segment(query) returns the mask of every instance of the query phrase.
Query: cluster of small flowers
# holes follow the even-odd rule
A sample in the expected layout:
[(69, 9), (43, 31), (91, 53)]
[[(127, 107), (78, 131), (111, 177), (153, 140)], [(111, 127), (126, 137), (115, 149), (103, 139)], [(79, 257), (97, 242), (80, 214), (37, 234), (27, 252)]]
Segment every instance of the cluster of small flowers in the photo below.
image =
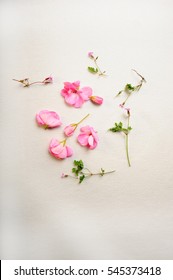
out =
[[(45, 128), (45, 129), (58, 127), (62, 125), (62, 122), (60, 116), (56, 112), (47, 110), (43, 110), (36, 114), (36, 120), (39, 126), (41, 126)], [(80, 128), (81, 133), (77, 136), (77, 140), (80, 145), (86, 147), (91, 150), (95, 149), (99, 141), (97, 133), (94, 129), (94, 128), (88, 125)], [(51, 155), (58, 159), (64, 159), (73, 155), (73, 151), (72, 148), (66, 145), (67, 138), (61, 141), (57, 140), (58, 139), (53, 138), (50, 143), (49, 146), (49, 151)], [(89, 115), (85, 116), (82, 120), (77, 123), (73, 123), (69, 125), (64, 128), (64, 133), (66, 137), (69, 137), (73, 135), (78, 125), (85, 119), (90, 115), (88, 114)]]

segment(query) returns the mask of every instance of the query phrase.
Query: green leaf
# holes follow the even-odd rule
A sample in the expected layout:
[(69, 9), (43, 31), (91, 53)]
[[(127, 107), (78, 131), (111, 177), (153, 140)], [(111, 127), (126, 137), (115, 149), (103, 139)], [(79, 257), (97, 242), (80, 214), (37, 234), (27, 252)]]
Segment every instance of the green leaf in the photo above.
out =
[(88, 67), (88, 71), (91, 73), (95, 74), (98, 73), (98, 69), (93, 67)]
[(123, 128), (123, 123), (121, 122), (118, 123), (120, 124), (116, 123), (115, 122), (115, 126), (112, 128), (110, 128), (110, 131), (115, 132), (120, 132), (125, 130), (127, 129)]
[(72, 168), (72, 173), (76, 173), (77, 169), (76, 168)]
[(80, 176), (79, 179), (79, 183), (81, 184), (85, 178), (85, 175), (84, 174)]
[(125, 89), (126, 90), (134, 91), (135, 89), (135, 87), (130, 84), (126, 84)]
[(78, 176), (81, 171), (84, 167), (83, 161), (82, 160), (76, 161), (78, 160), (74, 160), (73, 164), (77, 167), (75, 168), (76, 167), (72, 168), (72, 172), (75, 173), (76, 176)]

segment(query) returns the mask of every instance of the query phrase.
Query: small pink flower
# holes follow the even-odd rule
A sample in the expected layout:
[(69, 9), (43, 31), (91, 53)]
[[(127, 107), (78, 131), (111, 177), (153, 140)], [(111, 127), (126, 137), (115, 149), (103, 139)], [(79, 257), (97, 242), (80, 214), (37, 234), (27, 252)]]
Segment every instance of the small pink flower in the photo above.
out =
[(61, 174), (61, 178), (65, 178), (69, 176), (68, 175), (63, 173)]
[(50, 143), (49, 146), (49, 151), (51, 155), (58, 159), (64, 159), (68, 157), (71, 157), (73, 155), (73, 151), (70, 147), (65, 145), (66, 144), (66, 140), (64, 140), (60, 142), (57, 139), (53, 138)]
[(123, 109), (124, 109), (124, 105), (123, 104), (119, 104), (119, 107)]
[(93, 59), (94, 57), (94, 53), (92, 52), (88, 52), (88, 57)]
[(77, 81), (72, 83), (68, 82), (65, 82), (64, 85), (64, 89), (61, 90), (61, 94), (65, 99), (66, 103), (77, 108), (81, 107), (86, 100), (87, 102), (92, 94), (92, 89), (89, 87), (84, 87), (80, 89), (80, 81)]
[(46, 78), (45, 78), (43, 82), (44, 84), (53, 83), (53, 78), (54, 77), (50, 76)]
[(71, 124), (67, 126), (64, 128), (64, 134), (68, 137), (73, 135), (75, 130), (77, 126), (77, 124)]
[(81, 146), (85, 146), (90, 149), (95, 149), (97, 145), (99, 140), (98, 137), (97, 133), (94, 129), (94, 128), (89, 126), (85, 126), (80, 129), (80, 131), (83, 133), (79, 134), (77, 139), (79, 143)]
[(42, 126), (46, 128), (54, 128), (60, 126), (62, 123), (59, 116), (56, 112), (47, 110), (43, 110), (41, 111), (37, 114), (36, 115), (36, 120), (38, 124), (38, 125)]
[(100, 105), (103, 103), (103, 98), (98, 96), (91, 96), (90, 99), (93, 103)]

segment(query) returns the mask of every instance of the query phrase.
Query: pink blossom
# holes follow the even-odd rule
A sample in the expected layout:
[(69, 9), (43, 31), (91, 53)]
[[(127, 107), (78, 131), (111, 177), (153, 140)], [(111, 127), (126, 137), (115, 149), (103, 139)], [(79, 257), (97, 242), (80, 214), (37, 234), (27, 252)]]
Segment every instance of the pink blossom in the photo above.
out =
[(90, 99), (93, 103), (100, 105), (103, 103), (103, 98), (98, 96), (91, 96)]
[(66, 140), (64, 140), (60, 142), (57, 139), (53, 138), (50, 143), (49, 146), (49, 151), (51, 155), (58, 159), (64, 159), (68, 157), (71, 157), (73, 154), (73, 150), (68, 146), (64, 144), (66, 144)]
[(63, 173), (61, 174), (61, 178), (65, 178), (69, 176), (68, 175)]
[(77, 124), (71, 124), (67, 126), (64, 128), (64, 134), (68, 137), (73, 135), (75, 130), (77, 126)]
[(123, 104), (119, 104), (119, 107), (123, 109), (124, 109), (124, 105)]
[(90, 149), (95, 149), (97, 145), (99, 140), (98, 137), (97, 133), (94, 129), (94, 128), (89, 126), (85, 126), (80, 129), (81, 133), (82, 134), (79, 134), (77, 139), (79, 143), (81, 146), (85, 146)]
[(88, 57), (92, 58), (93, 60), (94, 56), (94, 53), (90, 51), (89, 53), (88, 51)]
[(43, 82), (44, 84), (53, 83), (53, 78), (54, 77), (50, 76), (46, 78), (45, 78)]
[(86, 100), (87, 102), (92, 94), (92, 89), (89, 87), (84, 87), (80, 89), (80, 81), (77, 81), (72, 83), (68, 82), (65, 82), (64, 85), (64, 89), (61, 90), (61, 94), (65, 99), (66, 103), (77, 108), (81, 107)]
[(44, 110), (40, 111), (40, 112), (36, 114), (36, 120), (38, 124), (38, 125), (42, 126), (46, 128), (52, 128), (60, 126), (62, 124), (61, 120), (59, 116), (56, 112), (47, 110)]

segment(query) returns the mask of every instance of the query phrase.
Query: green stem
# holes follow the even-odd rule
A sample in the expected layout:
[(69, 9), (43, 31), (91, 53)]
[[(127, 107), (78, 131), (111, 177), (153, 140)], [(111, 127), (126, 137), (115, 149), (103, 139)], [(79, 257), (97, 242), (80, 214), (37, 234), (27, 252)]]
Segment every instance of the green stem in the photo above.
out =
[(127, 101), (131, 94), (130, 92), (127, 97), (123, 103), (121, 104), (125, 105), (126, 101)]
[[(128, 133), (127, 131), (126, 138), (126, 154), (129, 167), (131, 166), (129, 155), (128, 142)], [(127, 130), (129, 126), (129, 124), (130, 116), (128, 116), (128, 121)]]
[(94, 59), (95, 64), (100, 73), (98, 74), (100, 75), (104, 75), (104, 74), (101, 70), (97, 63), (97, 59)]
[(60, 143), (64, 146), (65, 146), (67, 139), (66, 137), (64, 140), (60, 141)]
[(38, 84), (42, 84), (44, 82), (38, 81), (37, 82), (33, 82), (28, 85)]
[(78, 125), (86, 119), (90, 114), (88, 114), (77, 123), (75, 124)]
[[(82, 172), (83, 175), (91, 176), (94, 175), (99, 175), (103, 174), (100, 172), (96, 173), (92, 173), (91, 171), (86, 168), (84, 168), (90, 172), (88, 173), (86, 173)], [(113, 173), (117, 170), (111, 170), (113, 171), (104, 172), (103, 175)]]

